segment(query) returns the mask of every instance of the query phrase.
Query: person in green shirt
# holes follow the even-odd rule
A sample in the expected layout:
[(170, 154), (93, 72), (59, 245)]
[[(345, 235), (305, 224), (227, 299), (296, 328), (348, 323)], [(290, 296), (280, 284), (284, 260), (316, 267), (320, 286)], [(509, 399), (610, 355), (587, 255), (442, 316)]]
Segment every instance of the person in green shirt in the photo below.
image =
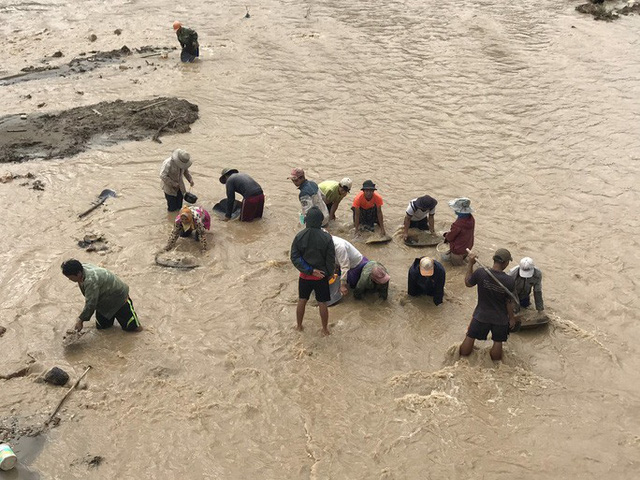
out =
[(70, 281), (78, 284), (81, 292), (85, 297), (85, 305), (75, 324), (75, 330), (79, 332), (83, 329), (83, 323), (89, 321), (95, 312), (97, 329), (104, 329), (112, 327), (116, 318), (124, 331), (141, 331), (141, 326), (129, 295), (129, 287), (113, 273), (107, 270), (88, 263), (82, 263), (74, 259), (69, 259), (61, 264), (62, 272)]
[(173, 25), (173, 28), (176, 33), (179, 42), (182, 48), (181, 60), (184, 62), (193, 62), (197, 56), (199, 58), (199, 50), (198, 35), (195, 30), (182, 26), (181, 22), (175, 21)]
[(374, 261), (370, 261), (362, 268), (360, 276), (353, 291), (355, 299), (363, 299), (365, 292), (378, 292), (379, 298), (386, 300), (388, 296), (388, 292), (390, 277), (387, 270), (381, 263)]
[(323, 199), (329, 211), (329, 220), (335, 220), (335, 213), (341, 201), (349, 193), (352, 186), (352, 180), (346, 177), (339, 182), (331, 180), (327, 180), (319, 184), (318, 186), (322, 194)]

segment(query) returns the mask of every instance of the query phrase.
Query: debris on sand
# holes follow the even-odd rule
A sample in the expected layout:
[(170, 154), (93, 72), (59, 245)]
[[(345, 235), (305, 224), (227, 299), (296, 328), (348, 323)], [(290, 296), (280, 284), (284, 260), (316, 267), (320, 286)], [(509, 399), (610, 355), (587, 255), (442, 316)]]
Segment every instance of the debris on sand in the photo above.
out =
[(88, 234), (83, 237), (83, 239), (78, 241), (78, 246), (84, 249), (88, 252), (103, 252), (109, 250), (108, 242), (102, 234)]
[(6, 332), (6, 328), (4, 326), (0, 326), (0, 337), (2, 337)]
[(99, 467), (105, 458), (99, 455), (94, 455), (88, 454), (83, 457), (75, 460), (69, 465), (72, 466), (85, 465), (90, 468), (95, 468)]
[[(24, 118), (19, 115), (10, 115), (0, 118), (0, 163), (13, 162), (20, 162), (33, 159), (47, 159), (71, 156), (88, 149), (91, 144), (112, 144), (124, 141), (149, 139), (161, 130), (163, 134), (185, 133), (190, 131), (190, 125), (198, 119), (198, 106), (185, 100), (172, 97), (165, 97), (142, 101), (126, 101), (102, 102), (98, 104), (74, 108), (54, 114), (33, 113)], [(12, 180), (1, 177), (0, 182), (5, 183)]]
[(63, 386), (69, 381), (69, 376), (67, 372), (58, 367), (52, 367), (43, 377), (44, 382), (59, 386)]
[(587, 3), (576, 6), (576, 11), (586, 14), (589, 14), (593, 16), (595, 20), (600, 20), (609, 22), (618, 19), (622, 15), (640, 14), (640, 3), (634, 3), (630, 2), (621, 7), (617, 4), (612, 6), (611, 3), (601, 2), (595, 4), (593, 3)]

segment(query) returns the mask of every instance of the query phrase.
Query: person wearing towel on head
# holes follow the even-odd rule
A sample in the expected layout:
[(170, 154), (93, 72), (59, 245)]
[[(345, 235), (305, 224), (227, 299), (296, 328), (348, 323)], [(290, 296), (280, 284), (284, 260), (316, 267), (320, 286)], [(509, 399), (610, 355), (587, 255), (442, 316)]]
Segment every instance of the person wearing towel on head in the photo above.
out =
[(195, 240), (200, 241), (201, 247), (204, 252), (207, 248), (207, 244), (205, 231), (210, 229), (210, 215), (204, 208), (193, 206), (186, 206), (181, 209), (180, 214), (176, 217), (173, 229), (170, 235), (169, 240), (165, 249), (167, 251), (173, 248), (176, 244), (179, 237), (188, 237), (195, 232)]
[(544, 305), (542, 293), (542, 271), (536, 267), (532, 258), (528, 257), (523, 257), (518, 266), (514, 267), (509, 273), (515, 280), (515, 290), (516, 294), (519, 299), (520, 307), (525, 308), (529, 307), (531, 304), (530, 294), (533, 289), (536, 310), (541, 314), (544, 310)]
[(439, 305), (443, 303), (445, 280), (446, 282), (446, 275), (444, 267), (438, 261), (426, 256), (421, 258), (416, 258), (410, 268), (408, 274), (408, 294), (412, 296), (428, 295), (433, 297), (433, 301), (435, 305)]
[(335, 213), (342, 199), (349, 193), (352, 186), (352, 180), (346, 177), (339, 182), (328, 180), (321, 182), (318, 186), (322, 194), (323, 200), (324, 200), (329, 211), (329, 220), (335, 220)]
[(329, 212), (325, 203), (318, 185), (314, 182), (306, 179), (305, 173), (303, 169), (298, 167), (293, 169), (292, 170), (289, 178), (299, 190), (299, 199), (302, 211), (301, 218), (301, 223), (304, 218), (310, 209), (315, 206), (319, 209), (323, 216), (322, 225), (323, 227), (327, 225), (329, 221)]
[(363, 184), (361, 190), (354, 199), (352, 206), (354, 225), (357, 234), (361, 226), (367, 230), (374, 231), (374, 226), (376, 222), (379, 224), (382, 236), (386, 235), (382, 211), (383, 201), (382, 197), (376, 192), (376, 185), (370, 180), (366, 180)]
[(434, 221), (435, 209), (438, 202), (429, 195), (425, 195), (411, 200), (406, 211), (404, 222), (404, 230), (403, 232), (404, 240), (408, 240), (408, 232), (409, 228), (416, 228), (420, 230), (428, 230), (431, 234), (435, 233)]
[(194, 186), (194, 181), (188, 169), (192, 164), (189, 153), (181, 149), (175, 149), (170, 157), (164, 160), (160, 172), (160, 177), (162, 181), (162, 186), (167, 203), (168, 211), (173, 212), (179, 210), (183, 204), (183, 196), (186, 190), (183, 178), (186, 178), (192, 187)]
[(446, 242), (450, 244), (450, 260), (452, 265), (457, 266), (463, 265), (467, 255), (467, 249), (471, 250), (474, 244), (474, 236), (475, 220), (472, 214), (473, 210), (470, 206), (470, 199), (462, 197), (449, 201), (449, 205), (454, 211), (457, 217), (456, 221), (451, 226), (449, 232), (445, 233), (444, 237)]
[(353, 291), (355, 299), (362, 299), (367, 292), (378, 292), (379, 298), (386, 300), (388, 296), (388, 292), (390, 277), (386, 268), (381, 263), (373, 261), (369, 261), (364, 266), (361, 271), (358, 279)]
[(247, 174), (238, 172), (238, 170), (230, 168), (224, 168), (218, 181), (226, 186), (227, 202), (227, 208), (224, 221), (230, 220), (234, 209), (236, 192), (243, 196), (240, 221), (244, 221), (249, 222), (257, 218), (262, 218), (265, 198), (261, 186), (251, 177)]
[(336, 236), (332, 236), (335, 248), (336, 266), (340, 268), (340, 274), (341, 284), (340, 291), (343, 296), (348, 293), (347, 285), (355, 288), (363, 267), (365, 266), (368, 261), (351, 243), (346, 240)]

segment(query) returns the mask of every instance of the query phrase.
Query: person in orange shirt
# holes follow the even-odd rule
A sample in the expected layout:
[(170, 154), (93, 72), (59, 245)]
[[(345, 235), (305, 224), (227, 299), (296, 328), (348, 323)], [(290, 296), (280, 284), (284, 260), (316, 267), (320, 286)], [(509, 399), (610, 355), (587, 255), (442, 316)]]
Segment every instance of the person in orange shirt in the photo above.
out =
[(361, 191), (355, 196), (352, 207), (354, 218), (354, 226), (357, 233), (361, 226), (365, 229), (372, 231), (374, 230), (374, 224), (378, 223), (382, 235), (386, 235), (384, 225), (382, 209), (383, 203), (382, 197), (377, 193), (375, 184), (370, 180), (366, 180), (363, 184)]

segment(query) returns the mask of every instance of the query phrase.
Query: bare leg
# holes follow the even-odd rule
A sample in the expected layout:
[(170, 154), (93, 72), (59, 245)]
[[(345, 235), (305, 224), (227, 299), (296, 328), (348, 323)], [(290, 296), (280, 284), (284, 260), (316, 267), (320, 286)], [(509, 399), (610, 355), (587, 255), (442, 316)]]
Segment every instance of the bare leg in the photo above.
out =
[(328, 326), (328, 316), (329, 316), (327, 304), (323, 302), (319, 304), (319, 308), (322, 325), (322, 331), (323, 335), (330, 335), (331, 332), (329, 331)]
[(492, 360), (497, 361), (502, 359), (502, 342), (500, 342), (494, 341), (492, 347), (490, 351), (490, 355)]
[(461, 356), (467, 356), (471, 354), (473, 350), (475, 339), (468, 336), (466, 336), (464, 340), (460, 346), (459, 351)]
[(303, 325), (302, 327), (303, 318), (305, 313), (306, 305), (308, 300), (304, 299), (299, 299), (298, 302), (296, 310), (297, 325), (296, 329), (299, 331), (303, 331)]

